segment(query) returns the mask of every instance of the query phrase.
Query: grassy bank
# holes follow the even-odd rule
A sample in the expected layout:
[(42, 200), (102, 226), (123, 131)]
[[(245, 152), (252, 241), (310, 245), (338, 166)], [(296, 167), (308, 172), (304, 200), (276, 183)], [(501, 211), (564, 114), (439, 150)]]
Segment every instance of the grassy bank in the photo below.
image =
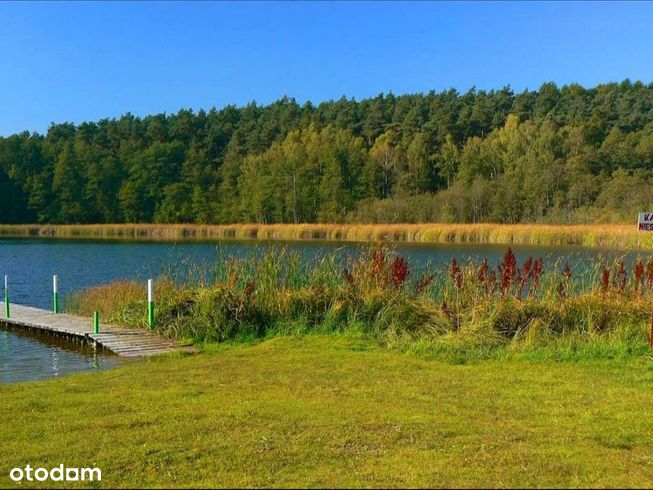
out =
[(245, 224), (223, 225), (161, 224), (53, 225), (0, 225), (0, 237), (41, 237), (107, 239), (188, 240), (223, 240), (227, 239), (290, 240), (385, 241), (403, 242), (556, 245), (573, 245), (627, 249), (653, 250), (653, 233), (638, 232), (635, 225), (602, 224), (596, 225), (516, 225), (494, 224), (390, 224), (386, 225), (370, 224), (279, 224), (269, 225)]
[(216, 352), (181, 358), (163, 358), (103, 372), (75, 375), (50, 381), (0, 386), (4, 424), (0, 424), (0, 487), (15, 487), (7, 476), (12, 467), (96, 466), (102, 469), (101, 487), (499, 487), (648, 487), (653, 479), (653, 418), (647, 416), (653, 403), (653, 371), (649, 360), (568, 363), (516, 361), (490, 361), (469, 365), (455, 365), (386, 350), (358, 340), (308, 335), (300, 339), (281, 338), (249, 346), (232, 346)]
[[(648, 339), (653, 299), (653, 262), (637, 261), (631, 271), (621, 262), (599, 264), (574, 273), (566, 264), (545, 264), (541, 259), (529, 258), (520, 264), (509, 248), (499, 264), (491, 265), (487, 262), (459, 264), (454, 258), (448, 268), (417, 271), (402, 257), (385, 248), (371, 248), (352, 258), (334, 254), (317, 261), (304, 261), (299, 255), (271, 250), (262, 257), (217, 261), (215, 270), (205, 271), (192, 282), (179, 284), (166, 276), (157, 282), (157, 327), (164, 335), (192, 340), (197, 343), (252, 340), (274, 336), (316, 332), (338, 334), (354, 332), (393, 348), (431, 351), (444, 357), (461, 360), (497, 356), (509, 352), (550, 350), (555, 345), (556, 356), (627, 357), (649, 352)], [(105, 321), (136, 327), (145, 327), (145, 301), (141, 285), (130, 282), (120, 282), (85, 290), (69, 299), (68, 310), (87, 317), (97, 310)]]

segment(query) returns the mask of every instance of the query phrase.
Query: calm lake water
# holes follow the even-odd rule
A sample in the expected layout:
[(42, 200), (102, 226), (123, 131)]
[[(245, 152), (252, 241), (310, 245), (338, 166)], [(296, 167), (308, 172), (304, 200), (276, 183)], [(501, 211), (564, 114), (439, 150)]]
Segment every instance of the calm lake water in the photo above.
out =
[[(195, 266), (210, 268), (219, 257), (242, 257), (252, 254), (262, 254), (271, 247), (298, 253), (308, 261), (337, 251), (343, 258), (357, 254), (369, 245), (352, 243), (322, 242), (186, 242), (180, 243), (154, 242), (40, 239), (0, 239), (0, 278), (8, 274), (12, 302), (49, 309), (52, 302), (52, 274), (58, 274), (60, 295), (65, 306), (66, 296), (75, 291), (120, 279), (145, 280), (170, 271), (182, 275)], [(0, 335), (0, 382), (43, 378), (80, 370), (99, 369), (115, 365), (119, 360), (113, 356), (63, 343), (56, 344), (49, 337), (28, 335), (15, 331), (1, 330)], [(409, 261), (413, 269), (427, 268), (432, 269), (445, 268), (454, 256), (463, 263), (471, 259), (478, 261), (487, 256), (492, 263), (497, 263), (506, 251), (506, 245), (444, 244), (397, 244), (392, 246)], [(544, 257), (545, 265), (567, 260), (576, 271), (595, 262), (601, 256), (611, 260), (624, 254), (629, 263), (637, 256), (636, 252), (565, 247), (539, 247), (514, 245), (513, 249), (520, 262), (529, 256)], [(647, 260), (650, 254), (639, 254)]]
[(53, 337), (40, 335), (20, 329), (7, 328), (0, 324), (0, 383), (6, 383), (42, 379), (59, 376), (67, 373), (108, 368), (121, 364), (125, 361), (117, 356), (102, 350), (95, 351), (92, 347), (79, 344)]
[[(44, 239), (0, 239), (0, 281), (6, 273), (9, 279), (12, 302), (43, 308), (52, 308), (52, 275), (58, 274), (60, 295), (65, 303), (66, 296), (75, 291), (121, 279), (132, 279), (144, 281), (149, 277), (155, 278), (163, 272), (172, 272), (181, 276), (191, 268), (209, 268), (221, 257), (244, 257), (252, 254), (260, 255), (270, 248), (279, 249), (284, 248), (289, 252), (297, 252), (308, 261), (337, 251), (341, 256), (356, 255), (369, 246), (365, 244), (330, 242), (244, 242), (240, 241), (171, 243), (167, 242), (104, 241)], [(487, 256), (491, 263), (499, 262), (508, 247), (503, 245), (448, 244), (397, 244), (392, 246), (409, 261), (411, 268), (445, 268), (454, 256), (462, 263), (472, 259), (478, 261)], [(591, 264), (601, 256), (611, 259), (625, 254), (629, 262), (638, 255), (636, 252), (568, 247), (546, 247), (513, 245), (513, 249), (519, 262), (529, 256), (545, 258), (545, 267), (558, 261), (568, 261), (574, 269)], [(651, 254), (638, 254), (646, 258)]]

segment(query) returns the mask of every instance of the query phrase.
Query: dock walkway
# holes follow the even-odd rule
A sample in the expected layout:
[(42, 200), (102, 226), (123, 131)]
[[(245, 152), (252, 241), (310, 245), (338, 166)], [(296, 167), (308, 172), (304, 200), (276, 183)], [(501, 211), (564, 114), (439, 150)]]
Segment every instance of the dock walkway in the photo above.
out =
[[(100, 324), (100, 334), (93, 333), (92, 319), (66, 314), (56, 314), (46, 310), (10, 303), (10, 318), (0, 317), (0, 322), (8, 325), (17, 326), (48, 333), (87, 339), (108, 350), (124, 357), (137, 357), (150, 356), (179, 351), (194, 352), (194, 347), (166, 339), (153, 332), (141, 329), (131, 329), (105, 324)], [(0, 302), (1, 307), (0, 312), (5, 312), (5, 304)]]

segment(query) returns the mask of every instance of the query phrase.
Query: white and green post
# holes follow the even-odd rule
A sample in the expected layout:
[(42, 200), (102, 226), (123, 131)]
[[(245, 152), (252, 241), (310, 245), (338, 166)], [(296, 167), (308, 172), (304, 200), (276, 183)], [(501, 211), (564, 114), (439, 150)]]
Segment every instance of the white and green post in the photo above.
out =
[(58, 282), (58, 275), (53, 275), (53, 310), (54, 314), (59, 313), (59, 303)]
[(4, 277), (4, 298), (5, 308), (6, 318), (10, 318), (10, 305), (9, 296), (8, 281), (8, 277), (6, 274)]
[(148, 279), (147, 291), (148, 297), (148, 326), (151, 330), (154, 326), (154, 312), (153, 289), (153, 279)]

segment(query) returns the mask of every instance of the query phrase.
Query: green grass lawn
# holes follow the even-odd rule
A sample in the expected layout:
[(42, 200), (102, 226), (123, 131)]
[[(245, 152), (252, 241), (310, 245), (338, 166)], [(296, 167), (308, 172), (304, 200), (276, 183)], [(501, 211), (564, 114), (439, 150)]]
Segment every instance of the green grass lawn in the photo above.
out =
[(556, 486), (653, 486), (653, 361), (645, 356), (624, 361), (542, 362), (523, 360), (491, 360), (459, 365), (376, 347), (364, 342), (313, 335), (300, 338), (279, 338), (252, 345), (233, 346), (188, 357), (169, 357), (135, 363), (114, 370), (76, 375), (48, 381), (0, 386), (0, 487), (17, 487), (8, 477), (12, 467), (97, 466), (102, 469), (102, 487), (121, 486), (284, 486)]

